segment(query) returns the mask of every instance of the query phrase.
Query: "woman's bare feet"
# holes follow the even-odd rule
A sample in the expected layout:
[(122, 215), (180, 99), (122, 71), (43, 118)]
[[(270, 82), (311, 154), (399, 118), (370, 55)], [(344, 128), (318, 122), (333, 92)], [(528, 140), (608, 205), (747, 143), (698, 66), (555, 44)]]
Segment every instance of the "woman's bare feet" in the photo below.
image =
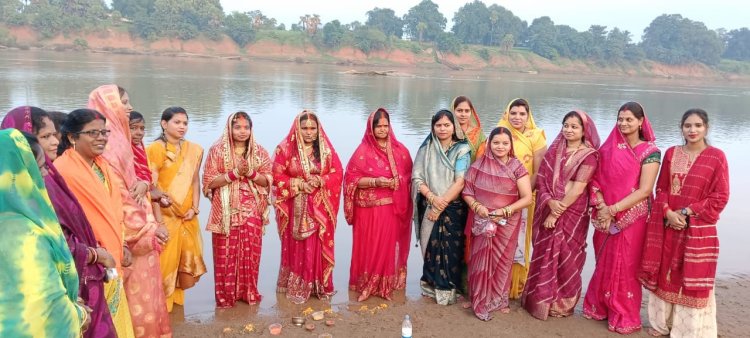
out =
[(663, 334), (657, 330), (653, 328), (649, 328), (648, 327), (647, 332), (650, 336), (657, 337), (668, 336), (668, 334)]
[(502, 308), (498, 311), (501, 313), (506, 314), (510, 313), (510, 308), (508, 307), (506, 308)]

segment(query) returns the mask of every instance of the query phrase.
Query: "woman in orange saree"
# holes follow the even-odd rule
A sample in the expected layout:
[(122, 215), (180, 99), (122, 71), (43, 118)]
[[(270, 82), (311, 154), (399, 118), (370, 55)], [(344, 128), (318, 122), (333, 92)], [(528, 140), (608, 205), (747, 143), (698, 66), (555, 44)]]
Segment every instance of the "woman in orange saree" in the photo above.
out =
[(480, 120), (477, 112), (473, 104), (469, 98), (465, 96), (457, 96), (453, 101), (451, 106), (453, 110), (457, 124), (459, 124), (471, 148), (471, 162), (473, 163), (477, 158), (481, 158), (485, 151), (486, 141), (486, 137), (482, 130)]
[(184, 290), (193, 286), (207, 270), (203, 260), (202, 247), (198, 218), (200, 193), (199, 170), (202, 161), (203, 149), (198, 145), (184, 139), (188, 125), (188, 116), (186, 111), (179, 107), (169, 107), (163, 111), (161, 119), (162, 134), (157, 141), (149, 145), (146, 150), (153, 179), (157, 189), (163, 192), (173, 202), (167, 207), (161, 207), (161, 212), (156, 213), (157, 221), (165, 225), (170, 236), (165, 244), (160, 256), (161, 271), (166, 299), (167, 311), (171, 312), (174, 304), (184, 305)]
[(329, 299), (334, 293), (332, 274), (334, 265), (334, 234), (339, 206), (343, 171), (341, 163), (315, 113), (305, 110), (296, 117), (288, 135), (276, 148), (273, 166), (273, 184), (274, 204), (281, 243), (281, 263), (276, 292), (286, 294), (286, 298), (296, 304), (305, 303), (312, 293), (322, 299)]
[(60, 155), (53, 164), (64, 179), (68, 187), (80, 204), (86, 218), (90, 224), (97, 242), (109, 252), (115, 260), (118, 276), (104, 284), (104, 293), (108, 308), (118, 337), (125, 338), (134, 337), (133, 326), (127, 297), (123, 284), (123, 248), (124, 242), (122, 220), (123, 216), (121, 195), (113, 177), (114, 174), (102, 154), (108, 141), (108, 133), (105, 128), (105, 118), (96, 111), (88, 109), (79, 109), (70, 113), (62, 126), (62, 137), (59, 149)]
[(136, 337), (171, 337), (171, 327), (165, 303), (159, 260), (159, 253), (162, 248), (161, 240), (157, 233), (163, 236), (165, 229), (159, 229), (147, 194), (150, 183), (138, 180), (135, 170), (129, 124), (128, 112), (132, 110), (127, 93), (116, 85), (103, 85), (92, 91), (89, 97), (88, 107), (102, 113), (107, 120), (106, 126), (111, 132), (103, 157), (108, 161), (112, 173), (111, 178), (114, 187), (118, 187), (122, 202), (125, 245), (123, 263), (131, 262), (130, 266), (124, 268), (124, 279), (126, 292)]
[[(536, 126), (529, 103), (524, 99), (518, 98), (511, 101), (506, 108), (503, 116), (498, 125), (509, 129), (513, 135), (514, 152), (516, 156), (523, 164), (530, 176), (532, 189), (535, 195), (536, 179), (537, 173), (546, 152), (546, 137), (543, 129)], [(526, 282), (531, 255), (531, 249), (532, 227), (536, 196), (534, 195), (530, 206), (523, 210), (521, 218), (522, 222), (518, 241), (519, 241), (512, 268), (512, 278), (510, 292), (510, 299), (516, 299), (521, 296)]]
[(268, 152), (254, 140), (251, 117), (243, 111), (229, 115), (223, 134), (211, 147), (207, 156), (203, 177), (203, 192), (211, 202), (211, 210), (206, 230), (212, 232), (216, 307), (221, 308), (231, 308), (239, 300), (252, 304), (260, 303), (262, 297), (258, 291), (258, 282), (262, 241), (269, 214), (269, 188), (272, 181), (271, 162)]

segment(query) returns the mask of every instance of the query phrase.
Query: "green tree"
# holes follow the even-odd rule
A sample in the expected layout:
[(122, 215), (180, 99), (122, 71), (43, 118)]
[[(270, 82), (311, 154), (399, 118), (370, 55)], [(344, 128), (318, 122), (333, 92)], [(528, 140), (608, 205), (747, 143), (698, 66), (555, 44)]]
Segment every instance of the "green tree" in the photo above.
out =
[(253, 28), (257, 30), (262, 29), (267, 30), (271, 30), (276, 29), (277, 24), (277, 20), (274, 18), (270, 18), (266, 16), (259, 10), (255, 10), (247, 13), (251, 20)]
[(724, 49), (723, 43), (716, 32), (708, 29), (703, 23), (684, 18), (678, 14), (669, 15), (665, 14), (654, 19), (644, 31), (641, 45), (647, 57), (651, 59), (670, 64), (682, 64), (694, 62), (700, 62), (710, 65), (718, 64)]
[(611, 62), (620, 61), (625, 59), (625, 54), (628, 46), (631, 42), (631, 36), (630, 32), (626, 30), (622, 31), (618, 28), (614, 27), (608, 34), (606, 40), (605, 48), (604, 52), (606, 60)]
[(460, 40), (456, 37), (454, 33), (450, 32), (441, 32), (437, 37), (435, 41), (437, 49), (442, 52), (448, 52), (456, 55), (460, 55), (462, 46)]
[(554, 42), (554, 47), (560, 56), (574, 59), (587, 57), (590, 53), (589, 47), (592, 46), (591, 42), (593, 39), (592, 34), (588, 31), (582, 33), (567, 25), (555, 25), (557, 31), (556, 38)]
[(314, 36), (318, 32), (321, 22), (320, 15), (316, 14), (307, 14), (300, 17), (300, 21), (299, 24), (302, 30), (306, 32), (308, 36)]
[(406, 29), (406, 33), (410, 36), (412, 40), (417, 36), (419, 41), (434, 41), (439, 34), (445, 30), (447, 20), (439, 10), (438, 5), (429, 0), (422, 0), (419, 4), (411, 8), (404, 17), (404, 21)]
[(376, 7), (366, 13), (368, 18), (365, 24), (366, 26), (376, 28), (382, 31), (387, 36), (395, 36), (400, 39), (403, 35), (403, 31), (404, 23), (402, 19), (396, 16), (394, 10), (387, 8), (380, 8)]
[(478, 44), (487, 45), (491, 44), (492, 38), (492, 23), (490, 19), (490, 11), (484, 3), (478, 0), (476, 0), (461, 6), (454, 15), (453, 20), (454, 24), (451, 30), (460, 41), (467, 44)]
[(24, 3), (19, 0), (0, 0), (0, 22), (4, 22), (10, 25), (14, 25), (19, 26), (25, 24), (27, 21), (27, 19), (23, 12), (24, 7)]
[(337, 19), (327, 23), (323, 27), (323, 44), (330, 48), (338, 48), (343, 40), (346, 30)]
[(508, 52), (512, 49), (516, 42), (515, 43), (515, 38), (512, 34), (508, 33), (502, 38), (500, 42), (500, 46), (501, 50), (507, 53)]
[(153, 13), (155, 9), (155, 0), (112, 0), (112, 8), (120, 12), (122, 16), (134, 20)]
[(365, 26), (363, 26), (354, 31), (354, 46), (366, 53), (376, 50), (383, 50), (388, 48), (388, 39), (384, 33), (378, 29)]
[(255, 31), (252, 20), (249, 14), (235, 11), (225, 17), (224, 21), (225, 33), (236, 42), (239, 46), (244, 48), (246, 45), (254, 41), (255, 37)]
[(588, 57), (596, 59), (601, 60), (605, 58), (605, 51), (607, 47), (607, 26), (595, 25), (591, 25), (588, 31), (591, 35), (591, 39), (589, 49)]
[(546, 16), (534, 19), (528, 29), (529, 41), (529, 48), (535, 53), (543, 57), (550, 59), (554, 59), (558, 57), (559, 53), (554, 46), (557, 36), (557, 30), (552, 20)]
[(203, 33), (210, 38), (217, 39), (221, 37), (224, 15), (221, 5), (219, 0), (195, 0), (191, 1), (175, 0), (155, 0), (155, 10), (153, 18), (158, 26), (160, 34), (179, 38), (185, 40), (191, 39), (197, 37), (199, 33)]
[(496, 45), (501, 44), (506, 35), (510, 35), (514, 37), (514, 43), (520, 42), (527, 28), (527, 23), (516, 16), (512, 12), (497, 4), (494, 4), (488, 7), (490, 14), (490, 36), (489, 45)]
[(746, 61), (750, 60), (750, 31), (747, 27), (730, 31), (727, 34), (727, 45), (724, 57), (736, 60), (741, 60)]

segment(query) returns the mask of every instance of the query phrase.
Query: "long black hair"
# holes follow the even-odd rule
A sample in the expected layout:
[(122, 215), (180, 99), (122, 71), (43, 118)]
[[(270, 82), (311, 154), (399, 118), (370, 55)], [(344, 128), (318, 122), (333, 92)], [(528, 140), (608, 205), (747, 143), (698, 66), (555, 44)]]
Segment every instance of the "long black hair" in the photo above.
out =
[[(169, 122), (175, 115), (180, 114), (184, 114), (188, 119), (188, 114), (184, 108), (176, 106), (172, 106), (165, 109), (162, 113), (161, 117), (161, 121)], [(160, 140), (167, 144), (167, 139), (165, 133), (165, 129), (161, 126), (162, 131), (160, 135), (158, 136), (156, 140)]]
[[(686, 111), (683, 115), (681, 119), (680, 126), (680, 130), (689, 116), (695, 115), (699, 117), (702, 121), (708, 131), (709, 125), (709, 120), (707, 112), (705, 110), (698, 108), (693, 108)], [(704, 142), (706, 145), (710, 145), (706, 134), (704, 138)], [(685, 144), (687, 144), (687, 139), (685, 139)]]
[(79, 134), (85, 125), (95, 120), (103, 120), (106, 124), (106, 118), (96, 110), (83, 108), (85, 109), (78, 109), (70, 112), (61, 127), (61, 138), (57, 152), (59, 157), (64, 151), (73, 146), (70, 140), (71, 138), (75, 140), (79, 138)]

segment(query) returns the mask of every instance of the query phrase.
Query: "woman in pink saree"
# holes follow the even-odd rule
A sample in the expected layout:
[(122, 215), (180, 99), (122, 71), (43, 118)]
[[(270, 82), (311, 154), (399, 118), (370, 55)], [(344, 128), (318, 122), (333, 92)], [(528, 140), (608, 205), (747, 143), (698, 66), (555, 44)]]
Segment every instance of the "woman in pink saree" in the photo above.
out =
[(116, 85), (103, 85), (92, 91), (89, 97), (88, 107), (98, 111), (107, 118), (106, 126), (111, 131), (104, 157), (111, 167), (113, 186), (119, 187), (122, 200), (124, 232), (126, 245), (124, 251), (123, 266), (132, 263), (124, 269), (124, 284), (136, 337), (171, 337), (171, 328), (164, 295), (159, 260), (159, 253), (162, 249), (164, 230), (158, 228), (147, 193), (151, 183), (137, 179), (135, 169), (128, 114), (132, 109), (127, 93)]
[(654, 133), (641, 105), (635, 102), (628, 102), (620, 107), (616, 126), (600, 149), (600, 162), (592, 184), (592, 205), (597, 206), (592, 214), (594, 226), (597, 230), (593, 237), (596, 262), (596, 267), (584, 299), (584, 317), (601, 321), (607, 318), (609, 331), (628, 335), (641, 329), (640, 311), (642, 294), (642, 288), (636, 277), (640, 264), (647, 222), (652, 201), (653, 190), (660, 163), (660, 152), (654, 143), (655, 139)]
[(286, 294), (286, 298), (297, 304), (305, 303), (312, 294), (322, 299), (329, 299), (334, 293), (332, 273), (334, 265), (334, 236), (340, 199), (343, 170), (339, 158), (324, 131), (316, 114), (309, 111), (303, 111), (295, 119), (288, 135), (276, 148), (272, 167), (274, 204), (279, 234), (281, 241), (281, 263), (276, 292)]
[(396, 139), (390, 124), (389, 114), (385, 109), (381, 108), (369, 115), (365, 133), (362, 142), (351, 157), (346, 169), (344, 192), (344, 206), (347, 222), (353, 226), (353, 246), (349, 285), (350, 289), (359, 293), (358, 301), (364, 301), (371, 295), (376, 295), (389, 300), (393, 291), (404, 289), (406, 282), (406, 266), (409, 250), (411, 231), (412, 204), (410, 200), (412, 161), (408, 149)]
[(533, 255), (528, 278), (522, 298), (523, 307), (533, 316), (544, 321), (548, 316), (561, 317), (572, 315), (581, 294), (582, 287), (581, 274), (586, 258), (586, 243), (589, 224), (589, 200), (588, 187), (598, 166), (600, 141), (595, 124), (588, 115), (581, 111), (570, 111), (563, 119), (563, 128), (546, 153), (538, 172), (536, 203), (533, 228)]
[(473, 311), (478, 318), (485, 321), (492, 319), (490, 312), (498, 310), (505, 314), (509, 312), (509, 293), (511, 285), (511, 269), (521, 224), (521, 210), (531, 204), (532, 194), (528, 172), (520, 160), (514, 157), (512, 134), (508, 128), (497, 127), (490, 133), (484, 154), (474, 162), (467, 173), (462, 196), (471, 209), (465, 230), (466, 237), (471, 236), (470, 259), (468, 263), (468, 279)]

